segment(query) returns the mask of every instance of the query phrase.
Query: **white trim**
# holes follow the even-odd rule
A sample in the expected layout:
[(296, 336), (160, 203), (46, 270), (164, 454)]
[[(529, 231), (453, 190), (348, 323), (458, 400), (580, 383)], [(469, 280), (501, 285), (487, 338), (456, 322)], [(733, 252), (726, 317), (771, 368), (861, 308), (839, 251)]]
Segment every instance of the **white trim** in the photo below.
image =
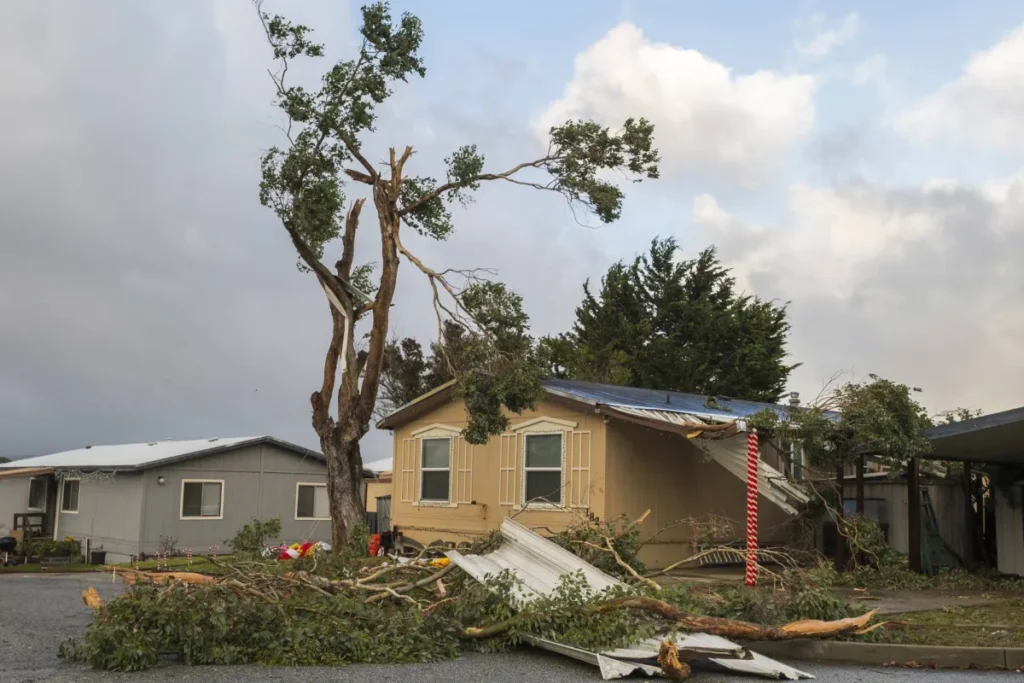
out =
[[(327, 485), (326, 483), (316, 482), (296, 482), (295, 509), (295, 514), (294, 519), (297, 521), (330, 521), (331, 519), (330, 514), (326, 517), (300, 517), (298, 509), (299, 501), (299, 489), (303, 486), (322, 487), (326, 489)], [(314, 515), (315, 513), (315, 491), (314, 493)], [(330, 505), (328, 499), (328, 514)]]
[[(566, 502), (566, 475), (565, 471), (566, 437), (566, 431), (546, 431), (544, 432), (530, 432), (523, 435), (521, 479), (521, 491), (520, 504), (521, 508), (543, 510), (563, 510), (568, 509)], [(529, 438), (533, 436), (546, 436), (548, 435), (556, 435), (560, 437), (561, 456), (559, 468), (547, 467), (540, 468), (527, 466), (527, 443)], [(553, 472), (558, 471), (560, 475), (560, 503), (540, 502), (529, 502), (526, 497), (527, 493), (527, 487), (526, 483), (527, 475), (529, 471), (546, 472)]]
[[(223, 520), (224, 508), (225, 486), (225, 480), (209, 479), (181, 479), (181, 488), (179, 502), (179, 520)], [(219, 515), (215, 516), (184, 516), (183, 512), (184, 494), (184, 488), (187, 483), (217, 483), (221, 485), (220, 492)]]
[[(25, 510), (31, 512), (45, 512), (48, 493), (48, 480), (46, 476), (34, 476), (29, 478), (29, 495)], [(39, 480), (43, 482), (43, 503), (42, 507), (31, 507), (31, 483), (36, 480)]]
[[(68, 477), (70, 478), (65, 478), (60, 481), (60, 487), (58, 493), (58, 509), (61, 514), (79, 514), (81, 489), (81, 479), (77, 477)], [(78, 482), (78, 500), (76, 500), (76, 509), (72, 510), (67, 510), (63, 508), (65, 486), (70, 482)]]
[(423, 438), (424, 433), (436, 431), (446, 433), (460, 434), (462, 430), (460, 428), (449, 425), (435, 423), (417, 430), (410, 433), (411, 437)]
[[(454, 506), (452, 499), (452, 490), (453, 480), (452, 476), (453, 452), (454, 438), (451, 436), (439, 436), (435, 437), (427, 437), (419, 438), (418, 471), (418, 489), (416, 503), (423, 505), (431, 505)], [(424, 472), (439, 472), (447, 470), (449, 479), (448, 500), (427, 499), (423, 500), (423, 476)], [(426, 440), (444, 440), (448, 441), (449, 448), (448, 450), (449, 460), (447, 468), (427, 468), (423, 467), (424, 444)]]
[(539, 425), (564, 428), (565, 429), (574, 429), (578, 426), (577, 422), (561, 419), (549, 417), (538, 417), (515, 425), (510, 427), (510, 431), (515, 432), (523, 430)]

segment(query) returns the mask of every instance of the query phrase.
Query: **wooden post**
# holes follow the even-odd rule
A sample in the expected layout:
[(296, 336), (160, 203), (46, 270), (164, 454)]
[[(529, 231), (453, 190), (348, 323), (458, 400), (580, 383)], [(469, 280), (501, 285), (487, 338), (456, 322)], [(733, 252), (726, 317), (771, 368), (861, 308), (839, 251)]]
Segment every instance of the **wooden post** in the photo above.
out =
[(977, 556), (978, 538), (977, 531), (978, 527), (977, 520), (972, 501), (974, 488), (970, 463), (963, 462), (962, 485), (965, 500), (964, 507), (966, 540), (963, 559), (966, 564), (971, 565), (975, 562)]
[(835, 563), (837, 572), (842, 572), (846, 570), (849, 564), (848, 555), (848, 547), (846, 538), (842, 531), (843, 521), (845, 514), (844, 502), (845, 494), (845, 467), (841, 463), (837, 468), (836, 472), (837, 478), (838, 502), (836, 510), (836, 544)]
[(908, 464), (908, 508), (907, 512), (908, 524), (908, 536), (909, 566), (912, 571), (921, 572), (922, 568), (921, 528), (922, 524), (921, 515), (920, 476), (920, 464), (918, 458), (912, 458)]

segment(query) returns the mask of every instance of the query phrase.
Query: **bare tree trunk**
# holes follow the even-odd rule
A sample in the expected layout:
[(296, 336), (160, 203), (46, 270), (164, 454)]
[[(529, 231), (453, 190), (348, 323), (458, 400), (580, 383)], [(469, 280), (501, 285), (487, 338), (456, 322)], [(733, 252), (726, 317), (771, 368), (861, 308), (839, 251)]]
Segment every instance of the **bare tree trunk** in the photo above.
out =
[(336, 427), (327, 438), (321, 437), (321, 447), (326, 459), (327, 469), (327, 486), (331, 520), (332, 546), (335, 551), (339, 551), (348, 541), (352, 528), (364, 521), (364, 506), (361, 494), (362, 470), (362, 462), (358, 438), (345, 437), (342, 429)]

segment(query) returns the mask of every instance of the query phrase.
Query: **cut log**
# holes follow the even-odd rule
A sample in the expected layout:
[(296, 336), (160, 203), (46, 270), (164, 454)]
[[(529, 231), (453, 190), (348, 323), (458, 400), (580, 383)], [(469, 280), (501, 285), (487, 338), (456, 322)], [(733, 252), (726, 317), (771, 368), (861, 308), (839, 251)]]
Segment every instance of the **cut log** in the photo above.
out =
[(689, 680), (691, 673), (691, 668), (687, 663), (680, 661), (679, 656), (678, 649), (674, 642), (666, 639), (661, 644), (657, 660), (658, 664), (668, 679), (678, 681)]
[(94, 611), (102, 608), (103, 602), (94, 587), (90, 586), (82, 593), (82, 598), (85, 605)]

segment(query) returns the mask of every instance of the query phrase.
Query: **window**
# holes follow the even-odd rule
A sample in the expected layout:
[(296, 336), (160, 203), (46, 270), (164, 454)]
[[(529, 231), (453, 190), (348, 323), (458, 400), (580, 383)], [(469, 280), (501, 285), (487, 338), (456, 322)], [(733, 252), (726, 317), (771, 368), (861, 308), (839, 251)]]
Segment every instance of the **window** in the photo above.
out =
[(46, 480), (42, 478), (31, 478), (30, 483), (28, 509), (41, 511), (45, 510), (46, 498)]
[(301, 483), (297, 484), (296, 520), (330, 520), (327, 489), (326, 484)]
[(450, 499), (451, 438), (424, 438), (421, 442), (421, 477), (420, 500), (428, 502), (441, 502), (448, 503)]
[(223, 491), (224, 481), (196, 480), (182, 480), (181, 519), (222, 519)]
[(562, 433), (554, 434), (529, 434), (525, 435), (524, 488), (524, 504), (544, 503), (561, 506), (562, 502)]
[(64, 479), (62, 486), (62, 490), (61, 511), (68, 513), (78, 513), (79, 507), (79, 497), (80, 481), (77, 479)]

